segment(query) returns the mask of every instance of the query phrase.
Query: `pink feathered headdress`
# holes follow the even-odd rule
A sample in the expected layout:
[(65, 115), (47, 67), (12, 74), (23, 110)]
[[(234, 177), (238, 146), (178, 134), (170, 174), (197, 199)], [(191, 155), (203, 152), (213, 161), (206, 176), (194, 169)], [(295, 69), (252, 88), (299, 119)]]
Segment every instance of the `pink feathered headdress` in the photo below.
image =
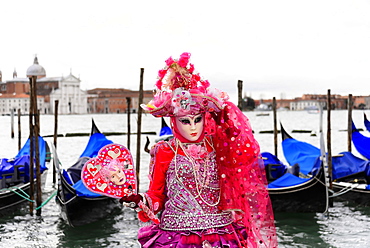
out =
[(210, 84), (207, 80), (202, 80), (199, 74), (194, 72), (194, 65), (189, 63), (190, 53), (183, 53), (178, 60), (175, 60), (171, 57), (166, 60), (166, 68), (159, 70), (158, 75), (159, 78), (156, 84), (156, 92), (153, 99), (147, 104), (142, 104), (141, 107), (149, 113), (157, 117), (161, 117), (182, 116), (190, 114), (195, 114), (205, 112), (219, 112), (224, 106), (224, 102), (229, 98), (226, 93), (216, 89), (209, 88)]

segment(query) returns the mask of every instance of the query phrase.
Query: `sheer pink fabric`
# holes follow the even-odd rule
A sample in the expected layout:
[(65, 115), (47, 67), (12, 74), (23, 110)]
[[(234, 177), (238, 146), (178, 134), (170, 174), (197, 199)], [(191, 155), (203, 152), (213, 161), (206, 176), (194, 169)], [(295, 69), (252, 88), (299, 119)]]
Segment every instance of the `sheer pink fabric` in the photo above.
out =
[(260, 151), (258, 142), (254, 138), (248, 118), (232, 102), (226, 102), (226, 106), (222, 111), (218, 113), (216, 118), (212, 118), (208, 115), (206, 126), (206, 132), (213, 134), (218, 163), (220, 165), (219, 172), (221, 187), (221, 197), (220, 208), (236, 210), (235, 218), (243, 223), (247, 229), (248, 237), (248, 247), (277, 247), (277, 240), (272, 207), (267, 188), (267, 183), (263, 163), (260, 158)]

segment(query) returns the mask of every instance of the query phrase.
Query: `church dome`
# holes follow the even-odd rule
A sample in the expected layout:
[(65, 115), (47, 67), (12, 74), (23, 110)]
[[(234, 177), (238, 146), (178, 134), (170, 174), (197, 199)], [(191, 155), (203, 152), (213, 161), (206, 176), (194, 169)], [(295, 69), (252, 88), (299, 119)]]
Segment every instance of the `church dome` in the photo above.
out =
[(34, 64), (30, 66), (27, 70), (27, 77), (36, 76), (39, 78), (44, 77), (46, 76), (46, 72), (44, 68), (43, 67), (39, 65), (37, 57), (35, 57), (34, 62)]

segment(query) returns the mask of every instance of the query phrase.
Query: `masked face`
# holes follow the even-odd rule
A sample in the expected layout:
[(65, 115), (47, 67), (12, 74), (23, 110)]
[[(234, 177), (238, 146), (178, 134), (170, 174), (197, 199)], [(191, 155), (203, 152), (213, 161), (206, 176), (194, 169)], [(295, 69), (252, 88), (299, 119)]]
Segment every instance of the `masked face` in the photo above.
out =
[(191, 141), (195, 141), (199, 139), (203, 132), (204, 124), (204, 117), (201, 113), (197, 115), (189, 115), (178, 117), (175, 118), (176, 125), (180, 135), (184, 138), (191, 142)]

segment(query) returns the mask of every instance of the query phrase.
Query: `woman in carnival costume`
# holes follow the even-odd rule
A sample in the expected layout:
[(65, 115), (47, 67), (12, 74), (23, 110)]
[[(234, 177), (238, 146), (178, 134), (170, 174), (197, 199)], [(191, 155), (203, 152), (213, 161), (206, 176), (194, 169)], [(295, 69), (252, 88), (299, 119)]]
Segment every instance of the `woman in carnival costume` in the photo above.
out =
[[(263, 163), (261, 159), (259, 146), (253, 135), (249, 120), (233, 103), (229, 102), (227, 94), (216, 89), (211, 89), (208, 81), (202, 79), (194, 70), (194, 66), (189, 62), (190, 53), (183, 53), (177, 61), (170, 57), (166, 62), (166, 67), (159, 71), (159, 79), (156, 85), (157, 89), (153, 100), (142, 106), (146, 111), (156, 117), (170, 117), (174, 138), (169, 141), (161, 141), (152, 147), (149, 177), (150, 181), (147, 193), (122, 197), (121, 202), (131, 203), (130, 207), (144, 206), (139, 209), (138, 215), (140, 220), (151, 224), (139, 228), (138, 239), (143, 248), (163, 247), (192, 248), (225, 247), (277, 247), (277, 239), (272, 208), (266, 185), (267, 185)], [(155, 218), (158, 213), (159, 219)]]

